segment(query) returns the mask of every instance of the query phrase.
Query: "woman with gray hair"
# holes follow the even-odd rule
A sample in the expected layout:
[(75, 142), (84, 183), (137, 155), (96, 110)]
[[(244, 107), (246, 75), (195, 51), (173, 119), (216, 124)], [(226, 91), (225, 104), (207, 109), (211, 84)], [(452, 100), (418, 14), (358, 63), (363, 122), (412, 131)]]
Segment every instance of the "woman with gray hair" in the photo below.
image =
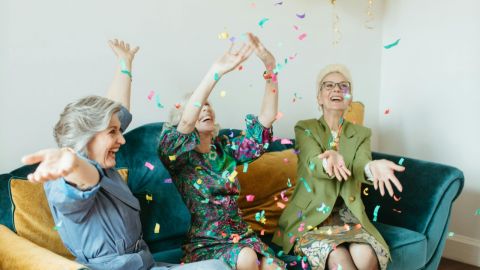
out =
[[(191, 214), (192, 225), (183, 248), (185, 255), (182, 261), (191, 262), (209, 259), (221, 259), (233, 269), (249, 270), (256, 269), (277, 269), (285, 264), (275, 257), (274, 252), (258, 238), (241, 216), (237, 201), (240, 189), (235, 169), (236, 165), (250, 162), (259, 157), (272, 141), (272, 124), (275, 120), (278, 103), (278, 87), (276, 75), (273, 71), (276, 64), (274, 56), (262, 45), (257, 37), (249, 33), (249, 44), (241, 47), (237, 52), (231, 49), (217, 60), (183, 107), (183, 111), (180, 117), (172, 117), (173, 123), (165, 124), (160, 135), (159, 154), (160, 158), (169, 171)], [(264, 96), (259, 116), (246, 115), (246, 132), (236, 137), (218, 136), (215, 113), (208, 98), (218, 80), (246, 60), (254, 50), (267, 69), (263, 75), (266, 82)]]
[[(125, 142), (122, 133), (133, 119), (130, 113), (131, 71), (132, 62), (138, 47), (130, 49), (130, 44), (115, 40), (108, 43), (117, 57), (118, 65), (114, 78), (106, 97), (89, 96), (67, 105), (55, 127), (55, 136), (59, 149), (47, 149), (26, 156), (21, 160), (26, 164), (40, 163), (35, 172), (27, 176), (30, 182), (44, 183), (46, 195), (56, 226), (63, 242), (69, 251), (75, 256), (77, 261), (95, 270), (106, 269), (124, 270), (141, 269), (160, 269), (177, 268), (173, 266), (154, 267), (155, 263), (146, 243), (142, 238), (140, 218), (140, 204), (114, 167), (116, 165), (115, 154)], [(227, 269), (219, 260), (178, 267), (180, 269)]]

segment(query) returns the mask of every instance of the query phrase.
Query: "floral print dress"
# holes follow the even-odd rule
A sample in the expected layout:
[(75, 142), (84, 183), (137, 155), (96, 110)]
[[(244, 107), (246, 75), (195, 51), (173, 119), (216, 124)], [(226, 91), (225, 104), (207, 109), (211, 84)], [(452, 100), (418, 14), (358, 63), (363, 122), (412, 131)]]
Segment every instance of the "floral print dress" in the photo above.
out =
[(201, 153), (194, 150), (200, 142), (197, 130), (189, 134), (181, 134), (175, 127), (165, 123), (160, 135), (159, 152), (160, 159), (169, 171), (191, 214), (191, 227), (183, 247), (185, 254), (184, 263), (210, 259), (220, 259), (226, 262), (232, 269), (236, 269), (237, 258), (242, 248), (248, 247), (254, 249), (259, 255), (267, 258), (267, 263), (275, 263), (283, 267), (284, 263), (275, 257), (274, 252), (258, 238), (251, 228), (242, 218), (237, 202), (240, 192), (240, 186), (235, 171), (236, 165), (252, 161), (260, 156), (272, 141), (272, 130), (262, 126), (257, 117), (250, 115), (246, 115), (246, 131), (239, 136), (233, 138), (233, 133), (229, 136), (219, 136), (214, 139), (209, 153)]

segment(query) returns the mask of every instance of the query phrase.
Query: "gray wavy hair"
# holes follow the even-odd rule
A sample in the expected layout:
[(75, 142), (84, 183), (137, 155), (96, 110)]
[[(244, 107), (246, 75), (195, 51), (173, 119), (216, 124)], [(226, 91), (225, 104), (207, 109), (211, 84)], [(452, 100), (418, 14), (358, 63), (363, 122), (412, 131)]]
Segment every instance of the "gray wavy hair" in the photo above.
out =
[(59, 147), (72, 147), (75, 151), (86, 154), (86, 147), (89, 141), (99, 132), (105, 130), (108, 126), (113, 115), (121, 110), (121, 104), (104, 97), (92, 95), (78, 100), (67, 105), (61, 114), (59, 120), (56, 124), (54, 130), (54, 135), (56, 142)]
[[(169, 117), (169, 124), (173, 126), (177, 126), (180, 122), (187, 103), (191, 96), (192, 96), (193, 92), (188, 92), (190, 93), (185, 94), (182, 100), (179, 104), (180, 105), (178, 109), (175, 107), (170, 110)], [(217, 123), (215, 123), (215, 129), (213, 133), (214, 137), (218, 136), (220, 129), (220, 125)]]

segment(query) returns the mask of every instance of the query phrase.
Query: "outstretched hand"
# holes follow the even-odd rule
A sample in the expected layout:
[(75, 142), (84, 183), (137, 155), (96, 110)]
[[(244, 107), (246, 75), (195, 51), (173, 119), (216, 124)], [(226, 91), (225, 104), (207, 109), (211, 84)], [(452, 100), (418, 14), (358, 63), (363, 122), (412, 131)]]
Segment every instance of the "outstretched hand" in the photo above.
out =
[(51, 180), (55, 180), (61, 177), (65, 177), (68, 175), (78, 166), (76, 161), (77, 157), (73, 151), (66, 148), (60, 149), (48, 149), (42, 150), (32, 154), (27, 155), (22, 158), (22, 162), (27, 165), (35, 164), (41, 162), (37, 168), (34, 173), (29, 174), (27, 177), (30, 182), (39, 183), (43, 183)]
[(326, 159), (327, 161), (327, 166), (326, 170), (327, 174), (331, 177), (334, 174), (337, 180), (340, 181), (344, 180), (346, 181), (351, 174), (351, 173), (346, 166), (342, 155), (336, 151), (332, 150), (328, 150), (323, 153), (317, 156), (321, 160)]
[(263, 62), (266, 67), (271, 70), (271, 69), (275, 68), (275, 59), (273, 55), (268, 51), (260, 41), (259, 38), (251, 33), (247, 33), (250, 43), (253, 46), (255, 53), (259, 59)]
[(125, 42), (122, 40), (115, 39), (113, 40), (109, 40), (108, 43), (111, 48), (117, 57), (119, 59), (123, 59), (126, 61), (132, 61), (136, 53), (138, 52), (139, 48), (138, 46), (134, 48), (130, 48), (130, 44)]
[(385, 188), (386, 188), (390, 196), (394, 195), (393, 188), (391, 184), (392, 182), (401, 193), (402, 189), (402, 186), (399, 180), (395, 176), (394, 171), (403, 172), (405, 169), (405, 167), (396, 164), (388, 160), (383, 159), (381, 160), (377, 160), (371, 161), (369, 167), (372, 174), (374, 178), (374, 186), (375, 190), (380, 189), (380, 193), (383, 197), (385, 193)]
[(232, 43), (230, 49), (221, 57), (214, 63), (215, 69), (219, 76), (221, 76), (233, 70), (248, 58), (252, 54), (254, 47), (250, 44), (243, 44), (238, 50), (234, 50), (234, 43)]

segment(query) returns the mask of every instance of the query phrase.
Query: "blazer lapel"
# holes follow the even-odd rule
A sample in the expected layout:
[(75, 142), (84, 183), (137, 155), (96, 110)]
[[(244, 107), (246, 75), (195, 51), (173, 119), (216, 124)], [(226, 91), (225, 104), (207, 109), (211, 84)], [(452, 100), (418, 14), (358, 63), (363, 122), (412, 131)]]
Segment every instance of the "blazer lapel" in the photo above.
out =
[[(137, 210), (140, 210), (140, 205), (137, 199), (132, 193), (128, 187), (128, 185), (124, 183), (119, 174), (113, 169), (106, 169), (104, 171), (107, 177), (103, 178), (100, 183), (104, 190), (131, 207)], [(120, 184), (117, 182), (121, 182)]]
[(355, 153), (357, 148), (357, 144), (359, 139), (358, 136), (355, 136), (356, 132), (354, 125), (353, 125), (349, 122), (345, 120), (345, 121), (342, 134), (341, 133), (340, 138), (339, 145), (340, 149), (339, 151), (343, 157), (345, 162), (345, 164), (348, 168), (352, 168), (351, 167)]

